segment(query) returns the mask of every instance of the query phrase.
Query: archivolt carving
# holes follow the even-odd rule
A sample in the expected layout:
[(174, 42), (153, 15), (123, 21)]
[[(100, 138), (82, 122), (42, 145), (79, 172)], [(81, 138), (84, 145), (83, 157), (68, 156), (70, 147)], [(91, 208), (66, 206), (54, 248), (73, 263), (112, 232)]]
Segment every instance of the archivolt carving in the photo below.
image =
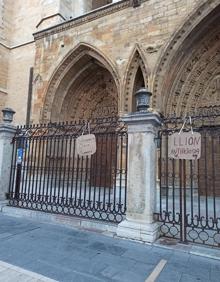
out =
[[(52, 104), (55, 107), (61, 103), (62, 103), (63, 97), (65, 91), (64, 90), (71, 80), (80, 70), (85, 65), (93, 58), (98, 62), (99, 62), (101, 66), (109, 71), (116, 85), (117, 89), (119, 89), (119, 80), (116, 68), (112, 62), (108, 59), (100, 52), (91, 46), (87, 44), (80, 44), (64, 58), (63, 62), (59, 66), (55, 71), (49, 83), (49, 85), (45, 95), (45, 99), (42, 116), (42, 121), (46, 122), (50, 120)], [(53, 103), (55, 95), (57, 100), (55, 104)], [(58, 100), (61, 99), (61, 101)]]
[(220, 73), (219, 73), (212, 79), (207, 89), (204, 94), (203, 94), (201, 98), (202, 98), (200, 104), (202, 107), (207, 106), (211, 106), (216, 105), (220, 106)]
[[(182, 67), (180, 68), (172, 87), (170, 91), (170, 95), (167, 95), (165, 102), (166, 106), (165, 112), (170, 113), (175, 111), (179, 113), (193, 110), (204, 105), (203, 99), (205, 94), (206, 95), (212, 81), (220, 70), (220, 31), (216, 31), (219, 32), (212, 37), (205, 38), (189, 58), (182, 62)], [(209, 106), (211, 103), (215, 104), (215, 100), (209, 100)]]
[(130, 112), (132, 109), (132, 99), (134, 88), (135, 79), (137, 72), (139, 68), (141, 69), (144, 80), (145, 87), (149, 86), (148, 85), (148, 81), (149, 71), (144, 54), (140, 47), (136, 45), (133, 51), (129, 61), (126, 73), (125, 81), (124, 86), (125, 91), (123, 96), (124, 100), (123, 108), (124, 112)]
[[(192, 49), (184, 50), (183, 46), (184, 46), (186, 41), (189, 40), (193, 41), (193, 31), (195, 39), (197, 35), (195, 31), (197, 27), (197, 31), (199, 34), (199, 24), (206, 18), (210, 17), (211, 20), (212, 18), (211, 12), (218, 10), (220, 6), (219, 0), (210, 0), (208, 1), (204, 1), (199, 8), (191, 14), (187, 20), (182, 26), (174, 35), (168, 43), (164, 51), (159, 59), (154, 75), (155, 78), (154, 83), (153, 94), (153, 99), (152, 103), (153, 107), (158, 108), (163, 112), (166, 111), (164, 106), (168, 100), (167, 97), (171, 91), (172, 84), (175, 79), (176, 74), (180, 72), (181, 67), (183, 63), (182, 59), (186, 54), (186, 52), (191, 53)], [(199, 54), (193, 58), (195, 61), (192, 61), (192, 65), (185, 68), (185, 77), (188, 77), (187, 72), (189, 73), (190, 69), (199, 58)], [(175, 90), (177, 93), (182, 88), (185, 80), (183, 74), (183, 81), (179, 78), (179, 83)], [(173, 106), (176, 104), (177, 96), (173, 98)], [(203, 45), (204, 50), (200, 49), (201, 55), (205, 50), (207, 46)], [(190, 92), (186, 91), (186, 95)]]
[(72, 86), (70, 91), (66, 97), (63, 104), (62, 110), (62, 114), (65, 120), (88, 119), (96, 117), (112, 116), (116, 116), (118, 113), (118, 100), (117, 89), (115, 84), (112, 78), (110, 73), (104, 69), (97, 69), (93, 71), (89, 78), (88, 76), (86, 81), (82, 80), (78, 88)]

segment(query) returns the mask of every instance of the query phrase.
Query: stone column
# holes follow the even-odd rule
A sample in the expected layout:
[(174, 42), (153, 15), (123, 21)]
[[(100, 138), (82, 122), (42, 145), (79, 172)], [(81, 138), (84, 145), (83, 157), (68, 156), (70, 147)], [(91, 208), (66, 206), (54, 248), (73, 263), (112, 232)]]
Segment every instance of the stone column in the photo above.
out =
[(156, 144), (155, 139), (159, 127), (161, 123), (160, 117), (157, 113), (143, 112), (138, 112), (127, 115), (122, 118), (128, 127), (128, 168), (127, 199), (127, 206), (126, 219), (119, 224), (117, 230), (117, 234), (118, 236), (152, 243), (157, 239), (159, 231), (158, 224), (154, 221), (153, 214), (155, 210), (156, 200)]
[(12, 139), (15, 133), (16, 129), (15, 125), (10, 124), (12, 121), (12, 117), (14, 113), (14, 111), (10, 109), (4, 109), (3, 112), (3, 123), (0, 123), (0, 201), (2, 201), (6, 199), (6, 194), (9, 190), (10, 172), (11, 168), (12, 152), (13, 145), (12, 144)]

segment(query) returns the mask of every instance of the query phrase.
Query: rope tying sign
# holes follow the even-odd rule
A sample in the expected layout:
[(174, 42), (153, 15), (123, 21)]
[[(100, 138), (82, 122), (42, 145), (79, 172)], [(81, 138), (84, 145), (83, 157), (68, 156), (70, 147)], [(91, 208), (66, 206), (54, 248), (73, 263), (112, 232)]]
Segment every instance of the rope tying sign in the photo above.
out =
[[(90, 134), (90, 125), (88, 121), (87, 125), (84, 126), (82, 131), (82, 135), (77, 138), (76, 141), (76, 151), (79, 156), (84, 156), (84, 157), (93, 155), (96, 151), (96, 138), (94, 134)], [(85, 134), (84, 136), (84, 132), (87, 130), (89, 134)]]

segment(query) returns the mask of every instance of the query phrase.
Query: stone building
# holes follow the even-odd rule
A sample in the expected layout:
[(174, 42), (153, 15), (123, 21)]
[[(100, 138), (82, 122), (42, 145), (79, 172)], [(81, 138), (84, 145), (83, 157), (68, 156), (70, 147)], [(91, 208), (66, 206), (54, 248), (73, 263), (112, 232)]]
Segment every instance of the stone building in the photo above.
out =
[(21, 124), (28, 122), (34, 122), (63, 121), (83, 118), (88, 119), (93, 116), (108, 115), (119, 115), (134, 110), (134, 92), (142, 86), (147, 87), (153, 94), (151, 103), (153, 107), (164, 113), (177, 112), (184, 112), (200, 106), (219, 103), (220, 75), (220, 66), (219, 62), (220, 52), (219, 28), (220, 7), (219, 0), (150, 0), (134, 1), (126, 0), (122, 1), (94, 0), (42, 0), (24, 1), (0, 0), (0, 107), (8, 106), (16, 111), (15, 122)]
[[(170, 158), (168, 141), (171, 133), (180, 133), (189, 118), (188, 134), (193, 134), (190, 112), (218, 108), (208, 106), (220, 106), (220, 0), (39, 0), (27, 1), (0, 0), (0, 108), (9, 107), (16, 111), (15, 124), (41, 124), (40, 126), (18, 127), (15, 134), (15, 127), (6, 123), (0, 123), (0, 200), (7, 196), (9, 206), (68, 215), (74, 215), (120, 223), (116, 232), (119, 236), (151, 242), (161, 233), (181, 240), (219, 246), (220, 241), (219, 202), (220, 188), (219, 113), (193, 117), (199, 124), (196, 130), (200, 132), (201, 158), (194, 154), (190, 160)], [(81, 156), (76, 145), (79, 135), (90, 132), (90, 127), (95, 135), (97, 149), (95, 154)], [(150, 111), (128, 114), (136, 111), (135, 92), (142, 87), (148, 88), (152, 94)], [(158, 112), (164, 115), (164, 124), (169, 113), (180, 116), (178, 125), (170, 130), (170, 118), (166, 126), (161, 126), (162, 119)], [(98, 117), (112, 117), (112, 119), (97, 119), (90, 123), (85, 122)], [(114, 117), (122, 116), (127, 126)], [(159, 185), (156, 186), (157, 161)], [(56, 124), (65, 121), (76, 122)]]

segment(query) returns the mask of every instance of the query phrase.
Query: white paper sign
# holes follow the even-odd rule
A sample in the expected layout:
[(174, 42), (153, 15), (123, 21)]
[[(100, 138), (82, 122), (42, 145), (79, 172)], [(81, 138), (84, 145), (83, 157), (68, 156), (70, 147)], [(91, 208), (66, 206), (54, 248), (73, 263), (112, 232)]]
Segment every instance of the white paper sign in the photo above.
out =
[(96, 151), (96, 139), (94, 134), (86, 134), (88, 135), (83, 135), (79, 136), (76, 140), (76, 151), (78, 155), (83, 156), (89, 156), (93, 155)]
[(178, 159), (185, 159), (192, 160), (199, 159), (201, 155), (201, 134), (196, 132), (192, 133), (193, 132), (183, 132), (181, 133), (175, 133), (170, 136), (168, 141), (169, 143), (169, 153), (168, 151), (169, 158)]

